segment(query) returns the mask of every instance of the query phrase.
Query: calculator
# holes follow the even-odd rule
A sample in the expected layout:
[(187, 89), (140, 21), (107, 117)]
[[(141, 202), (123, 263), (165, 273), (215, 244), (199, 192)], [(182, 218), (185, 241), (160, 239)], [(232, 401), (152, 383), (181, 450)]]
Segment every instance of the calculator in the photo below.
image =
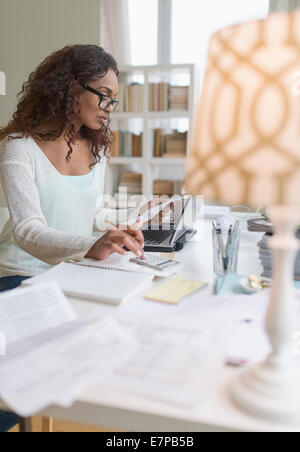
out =
[(155, 255), (146, 255), (146, 258), (144, 259), (136, 257), (130, 259), (130, 262), (147, 267), (160, 271), (162, 271), (173, 265), (177, 265), (179, 262), (165, 258), (160, 257)]

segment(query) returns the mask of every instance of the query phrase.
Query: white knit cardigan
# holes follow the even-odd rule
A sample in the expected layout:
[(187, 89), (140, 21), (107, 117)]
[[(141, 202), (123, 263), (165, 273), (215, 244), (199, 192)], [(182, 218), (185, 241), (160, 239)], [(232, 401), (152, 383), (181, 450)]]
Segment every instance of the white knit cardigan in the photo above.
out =
[(81, 260), (96, 241), (92, 234), (97, 202), (103, 193), (106, 162), (105, 156), (96, 166), (92, 184), (84, 190), (78, 190), (62, 175), (54, 167), (33, 139), (29, 137), (3, 141), (0, 150), (0, 177), (6, 202), (9, 209), (10, 217), (0, 236), (0, 276), (16, 275), (33, 276), (46, 270), (51, 266), (70, 259)]

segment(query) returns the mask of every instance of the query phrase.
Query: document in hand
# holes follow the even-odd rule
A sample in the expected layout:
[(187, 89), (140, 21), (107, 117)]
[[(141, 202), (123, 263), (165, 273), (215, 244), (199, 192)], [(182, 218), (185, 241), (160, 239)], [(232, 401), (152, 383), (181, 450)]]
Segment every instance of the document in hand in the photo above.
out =
[[(144, 224), (150, 221), (158, 215), (162, 211), (172, 203), (177, 198), (173, 197), (161, 202), (158, 203), (160, 204), (155, 205), (155, 202), (153, 207), (148, 208), (148, 202), (144, 207), (145, 212), (141, 214), (138, 212), (131, 217), (124, 225), (132, 226), (133, 225), (138, 221), (142, 220)], [(139, 211), (143, 210), (143, 205), (139, 210)]]
[(28, 285), (51, 281), (55, 281), (65, 294), (69, 296), (94, 301), (99, 301), (117, 305), (128, 300), (138, 294), (147, 289), (153, 279), (153, 275), (109, 268), (103, 268), (92, 266), (87, 263), (78, 264), (68, 263), (62, 263), (42, 274), (30, 279), (24, 281), (23, 285)]

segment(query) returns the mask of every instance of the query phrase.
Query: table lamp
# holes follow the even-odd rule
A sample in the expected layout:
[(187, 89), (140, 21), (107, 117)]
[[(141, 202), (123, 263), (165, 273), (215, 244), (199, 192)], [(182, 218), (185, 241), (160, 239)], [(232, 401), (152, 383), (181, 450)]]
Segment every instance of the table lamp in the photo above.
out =
[(243, 372), (231, 387), (235, 402), (252, 413), (274, 420), (293, 422), (300, 419), (300, 381), (294, 363), (292, 336), (295, 330), (296, 310), (293, 281), (294, 262), (299, 246), (295, 233), (300, 221), (300, 10), (291, 12), (277, 12), (270, 14), (268, 19), (229, 27), (213, 35), (210, 43), (207, 68), (187, 164), (186, 178), (187, 192), (191, 194), (202, 194), (207, 199), (231, 205), (245, 205), (255, 208), (265, 206), (276, 232), (269, 242), (273, 252), (274, 260), (273, 284), (267, 318), (267, 331), (272, 347), (272, 353), (264, 362)]

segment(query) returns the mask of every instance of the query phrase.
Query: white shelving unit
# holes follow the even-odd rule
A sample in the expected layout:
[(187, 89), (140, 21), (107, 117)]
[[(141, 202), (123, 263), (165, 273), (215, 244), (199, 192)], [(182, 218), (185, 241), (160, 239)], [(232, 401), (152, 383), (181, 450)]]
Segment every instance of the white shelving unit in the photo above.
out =
[[(108, 166), (106, 181), (106, 193), (113, 193), (118, 191), (120, 177), (123, 171), (130, 171), (143, 173), (143, 180), (142, 193), (148, 198), (153, 195), (153, 181), (157, 179), (175, 181), (184, 179), (186, 158), (163, 158), (154, 157), (154, 132), (155, 128), (177, 129), (183, 132), (188, 131), (187, 149), (191, 138), (191, 124), (194, 111), (195, 89), (195, 66), (191, 64), (174, 65), (134, 66), (120, 68), (120, 81), (125, 80), (129, 83), (138, 82), (144, 84), (143, 95), (143, 112), (114, 112), (111, 116), (111, 127), (112, 131), (123, 129), (138, 133), (143, 132), (142, 151), (142, 157), (112, 157)], [(188, 108), (184, 110), (158, 111), (150, 111), (149, 104), (150, 83), (158, 83), (167, 82), (172, 85), (183, 86), (188, 86)]]

